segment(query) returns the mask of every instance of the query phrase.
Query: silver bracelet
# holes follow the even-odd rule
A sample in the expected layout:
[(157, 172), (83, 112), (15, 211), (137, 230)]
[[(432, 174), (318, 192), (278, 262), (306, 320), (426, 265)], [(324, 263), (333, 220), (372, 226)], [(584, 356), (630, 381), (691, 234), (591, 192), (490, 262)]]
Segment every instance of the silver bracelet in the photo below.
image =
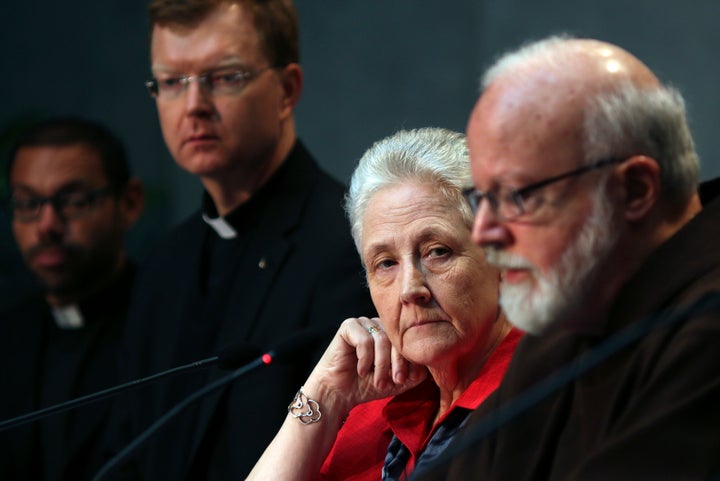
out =
[(293, 400), (288, 406), (288, 413), (293, 417), (299, 420), (302, 424), (306, 425), (319, 422), (322, 416), (319, 405), (316, 401), (309, 398), (304, 392), (302, 387), (300, 387)]

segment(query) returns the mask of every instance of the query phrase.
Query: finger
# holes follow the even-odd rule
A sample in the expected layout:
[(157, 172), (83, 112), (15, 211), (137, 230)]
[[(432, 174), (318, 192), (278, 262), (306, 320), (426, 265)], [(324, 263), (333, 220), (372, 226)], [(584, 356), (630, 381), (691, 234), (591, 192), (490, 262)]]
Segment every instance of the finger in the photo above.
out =
[(368, 317), (349, 318), (343, 325), (346, 333), (346, 341), (355, 348), (357, 359), (357, 372), (359, 377), (364, 377), (373, 372), (375, 352), (374, 340), (368, 331), (368, 326), (373, 325)]
[(429, 375), (427, 367), (420, 365), (408, 362), (409, 370), (408, 380), (407, 378), (406, 384), (412, 385), (416, 385), (421, 383)]
[(397, 384), (404, 384), (407, 380), (409, 375), (410, 363), (401, 355), (397, 349), (393, 346), (391, 354), (392, 361), (393, 381)]
[(392, 388), (394, 383), (393, 380), (393, 366), (395, 349), (384, 330), (382, 324), (380, 317), (373, 317), (371, 320), (378, 328), (380, 332), (372, 332), (376, 343), (375, 353), (376, 357), (376, 365), (374, 382), (377, 387), (382, 388)]
[(393, 379), (397, 387), (406, 390), (411, 388), (421, 383), (428, 375), (428, 371), (426, 367), (421, 365), (415, 364), (404, 358), (397, 349), (396, 350), (393, 345), (392, 355), (393, 369)]
[(370, 319), (369, 318), (368, 327), (368, 331), (371, 335), (376, 333), (380, 331), (384, 331), (382, 324), (379, 318), (378, 317), (374, 317)]
[(374, 371), (373, 382), (377, 389), (385, 389), (392, 386), (392, 346), (387, 336), (384, 331), (379, 329), (371, 334), (374, 341)]

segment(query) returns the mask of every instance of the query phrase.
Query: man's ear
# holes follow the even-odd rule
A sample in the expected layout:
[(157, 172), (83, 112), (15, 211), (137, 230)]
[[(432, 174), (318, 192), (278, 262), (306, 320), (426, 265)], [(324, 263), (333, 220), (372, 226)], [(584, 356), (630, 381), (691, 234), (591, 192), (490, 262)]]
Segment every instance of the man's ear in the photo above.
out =
[(280, 73), (280, 77), (282, 85), (283, 93), (281, 109), (281, 118), (286, 118), (291, 116), (294, 109), (298, 103), (302, 92), (304, 79), (302, 69), (298, 63), (291, 63), (284, 67)]
[(650, 157), (640, 155), (630, 157), (616, 168), (616, 174), (620, 179), (623, 190), (623, 210), (625, 218), (630, 222), (643, 220), (659, 201), (661, 192), (660, 168), (656, 160)]
[(145, 189), (140, 179), (136, 177), (131, 177), (120, 196), (119, 201), (120, 210), (125, 230), (127, 230), (135, 224), (144, 210), (145, 202)]

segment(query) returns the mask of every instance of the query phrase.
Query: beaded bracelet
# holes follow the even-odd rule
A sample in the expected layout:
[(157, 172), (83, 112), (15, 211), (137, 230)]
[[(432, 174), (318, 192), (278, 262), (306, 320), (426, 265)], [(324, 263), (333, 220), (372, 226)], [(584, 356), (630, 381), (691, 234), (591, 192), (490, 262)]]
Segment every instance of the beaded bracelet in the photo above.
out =
[(295, 395), (294, 399), (288, 406), (288, 413), (293, 417), (299, 420), (302, 424), (306, 425), (319, 422), (322, 416), (319, 405), (316, 401), (309, 398), (304, 392), (302, 385)]

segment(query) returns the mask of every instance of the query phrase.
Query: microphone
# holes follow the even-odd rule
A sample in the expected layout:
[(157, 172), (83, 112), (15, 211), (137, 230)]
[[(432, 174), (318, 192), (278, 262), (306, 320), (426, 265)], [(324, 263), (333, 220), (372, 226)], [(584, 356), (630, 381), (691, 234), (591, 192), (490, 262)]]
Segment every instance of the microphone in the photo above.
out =
[(154, 434), (160, 428), (186, 408), (195, 402), (259, 367), (268, 365), (274, 362), (284, 362), (289, 360), (300, 351), (310, 348), (324, 337), (325, 333), (320, 330), (309, 328), (297, 332), (281, 341), (273, 348), (258, 356), (254, 359), (228, 374), (195, 391), (187, 397), (167, 411), (124, 448), (102, 466), (102, 467), (91, 481), (98, 481), (131, 454)]
[[(655, 329), (668, 327), (692, 316), (720, 308), (720, 292), (708, 292), (688, 306), (673, 311), (666, 310), (646, 317), (629, 325), (582, 356), (563, 366), (555, 372), (531, 386), (504, 405), (497, 408), (486, 416), (461, 439), (451, 444), (423, 470), (421, 474), (429, 473), (452, 461), (454, 457), (477, 444), (555, 392), (563, 388), (590, 370), (596, 367), (623, 349), (638, 341)], [(417, 479), (414, 472), (410, 479)], [(720, 472), (717, 478), (713, 481), (720, 481)]]
[(121, 393), (170, 376), (216, 365), (225, 370), (236, 369), (260, 354), (261, 350), (254, 344), (247, 342), (239, 342), (230, 345), (220, 351), (214, 356), (167, 370), (139, 379), (128, 382), (77, 398), (34, 411), (0, 422), (0, 432), (24, 424), (58, 413), (67, 411), (74, 408), (115, 396)]
[(211, 365), (216, 364), (221, 370), (234, 370), (240, 367), (250, 361), (254, 358), (262, 354), (261, 348), (253, 343), (245, 341), (240, 341), (231, 344), (223, 348), (214, 356), (208, 359), (215, 360)]

